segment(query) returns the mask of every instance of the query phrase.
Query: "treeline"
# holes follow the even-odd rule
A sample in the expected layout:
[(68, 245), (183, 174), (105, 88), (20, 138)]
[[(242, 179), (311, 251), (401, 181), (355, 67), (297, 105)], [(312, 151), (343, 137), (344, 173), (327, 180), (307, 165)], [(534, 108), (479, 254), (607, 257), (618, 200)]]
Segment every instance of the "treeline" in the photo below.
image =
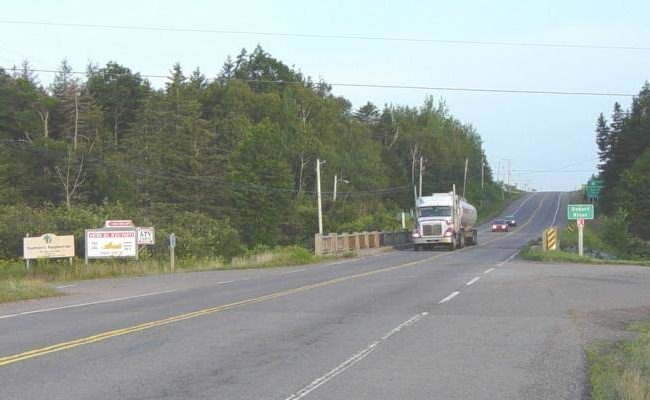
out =
[(615, 103), (611, 116), (609, 120), (601, 113), (597, 121), (596, 135), (600, 161), (599, 168), (604, 187), (599, 203), (601, 210), (610, 215), (617, 214), (626, 219), (633, 233), (646, 240), (650, 239), (650, 85), (646, 82), (628, 110), (624, 110), (619, 103)]
[[(380, 108), (370, 102), (355, 110), (347, 99), (334, 95), (326, 82), (315, 82), (257, 47), (252, 53), (243, 50), (235, 59), (228, 58), (215, 78), (210, 80), (197, 69), (187, 75), (178, 63), (172, 67), (163, 89), (155, 89), (144, 76), (112, 61), (105, 66), (89, 65), (84, 74), (77, 74), (65, 60), (50, 85), (44, 88), (27, 64), (10, 71), (0, 70), (0, 205), (15, 214), (19, 210), (33, 210), (33, 216), (56, 207), (72, 221), (76, 212), (99, 212), (103, 209), (120, 209), (122, 214), (101, 217), (134, 219), (141, 224), (165, 225), (170, 229), (183, 229), (182, 222), (196, 235), (210, 228), (199, 226), (217, 221), (232, 249), (259, 245), (310, 244), (317, 227), (315, 192), (315, 159), (323, 160), (322, 177), (326, 232), (349, 228), (374, 229), (398, 227), (397, 211), (411, 209), (420, 158), (425, 160), (424, 182), (425, 192), (448, 191), (453, 183), (462, 188), (465, 158), (469, 158), (468, 198), (489, 202), (483, 193), (495, 194), (489, 165), (485, 169), (486, 191), (480, 189), (482, 151), (481, 138), (472, 126), (456, 120), (443, 103), (427, 97), (421, 107), (386, 105)], [(31, 230), (66, 229), (66, 226), (29, 226)], [(26, 226), (12, 226), (14, 235), (24, 235)], [(337, 200), (333, 199), (334, 175), (338, 177)]]

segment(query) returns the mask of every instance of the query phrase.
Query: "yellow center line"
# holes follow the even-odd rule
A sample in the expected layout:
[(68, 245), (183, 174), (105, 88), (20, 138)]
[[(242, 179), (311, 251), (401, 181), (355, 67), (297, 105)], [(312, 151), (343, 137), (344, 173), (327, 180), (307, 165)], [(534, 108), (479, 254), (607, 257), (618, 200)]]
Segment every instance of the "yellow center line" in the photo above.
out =
[[(291, 289), (227, 304), (199, 310), (174, 316), (167, 318), (148, 322), (124, 328), (113, 330), (74, 340), (60, 343), (0, 358), (0, 367), (29, 359), (98, 342), (125, 335), (208, 315), (274, 299), (298, 293), (355, 279), (405, 268), (428, 262), (453, 253), (443, 253), (421, 260), (413, 261), (398, 265), (332, 279)], [(516, 232), (530, 223), (544, 203), (545, 196), (527, 222), (511, 234)], [(485, 242), (483, 245), (505, 238), (510, 234)], [(474, 247), (466, 247), (458, 251), (468, 250)]]

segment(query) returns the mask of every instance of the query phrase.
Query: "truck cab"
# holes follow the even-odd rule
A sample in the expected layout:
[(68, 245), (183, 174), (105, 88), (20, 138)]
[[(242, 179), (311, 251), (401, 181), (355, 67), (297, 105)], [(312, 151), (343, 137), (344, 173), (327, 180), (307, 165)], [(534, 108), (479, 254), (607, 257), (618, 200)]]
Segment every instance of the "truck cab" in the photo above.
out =
[(430, 196), (422, 196), (417, 199), (415, 214), (415, 226), (412, 233), (414, 250), (418, 251), (425, 246), (445, 245), (454, 250), (467, 244), (477, 244), (477, 232), (474, 226), (476, 219), (476, 209), (463, 198), (450, 192), (448, 193), (435, 193)]

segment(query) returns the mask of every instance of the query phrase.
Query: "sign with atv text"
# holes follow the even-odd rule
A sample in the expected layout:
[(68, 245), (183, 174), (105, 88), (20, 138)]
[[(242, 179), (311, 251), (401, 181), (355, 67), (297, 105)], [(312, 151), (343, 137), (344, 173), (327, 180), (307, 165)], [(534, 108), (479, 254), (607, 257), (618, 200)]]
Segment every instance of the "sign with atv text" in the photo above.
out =
[(594, 204), (569, 204), (567, 211), (567, 219), (572, 220), (586, 219), (593, 220), (594, 218)]

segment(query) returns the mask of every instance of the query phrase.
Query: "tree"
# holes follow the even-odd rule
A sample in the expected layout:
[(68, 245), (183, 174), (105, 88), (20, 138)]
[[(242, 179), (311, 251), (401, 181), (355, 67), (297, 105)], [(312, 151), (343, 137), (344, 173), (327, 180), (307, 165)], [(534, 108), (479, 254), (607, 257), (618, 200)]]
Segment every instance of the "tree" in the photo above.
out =
[(129, 69), (113, 62), (109, 62), (104, 68), (96, 70), (89, 68), (88, 88), (95, 101), (103, 110), (106, 124), (113, 133), (113, 144), (116, 149), (129, 124), (135, 119), (146, 91), (143, 81), (138, 73), (134, 73)]

